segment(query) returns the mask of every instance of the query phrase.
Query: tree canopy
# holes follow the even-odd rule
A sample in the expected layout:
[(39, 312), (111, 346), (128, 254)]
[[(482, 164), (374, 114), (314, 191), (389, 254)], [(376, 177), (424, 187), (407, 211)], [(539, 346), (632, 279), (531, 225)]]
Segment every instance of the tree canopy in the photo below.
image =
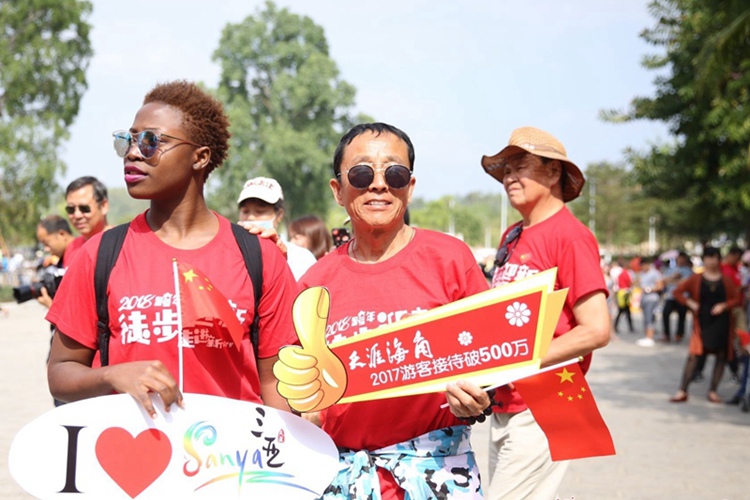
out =
[(85, 73), (93, 52), (89, 38), (90, 26), (86, 20), (93, 6), (86, 0), (29, 0), (13, 2), (0, 2), (0, 145), (0, 231), (10, 244), (31, 239), (37, 222), (58, 188), (54, 177), (66, 168), (58, 156), (59, 145), (68, 137), (68, 129), (78, 112), (81, 98), (87, 87)]
[(226, 25), (213, 58), (222, 67), (217, 96), (224, 104), (230, 118), (232, 136), (229, 157), (222, 168), (217, 171), (211, 185), (211, 204), (227, 216), (236, 217), (237, 209), (236, 199), (246, 179), (261, 175), (275, 178), (283, 188), (288, 219), (308, 213), (326, 216), (331, 197), (328, 182), (332, 175), (331, 161), (335, 147), (342, 134), (356, 122), (350, 114), (354, 104), (355, 88), (340, 78), (338, 67), (330, 56), (324, 30), (310, 19), (279, 8), (269, 1), (262, 10), (238, 23)]
[(679, 213), (673, 213), (669, 229), (706, 240), (723, 233), (734, 239), (740, 236), (750, 239), (750, 50), (750, 7), (745, 0), (654, 0), (649, 8), (657, 24), (641, 33), (642, 38), (662, 52), (643, 58), (644, 67), (656, 71), (654, 96), (633, 98), (628, 110), (602, 112), (603, 118), (614, 121), (626, 121), (643, 119), (663, 121), (669, 126), (674, 141), (670, 144), (653, 144), (648, 151), (629, 150), (628, 156), (638, 183), (646, 196), (657, 198), (679, 209)]

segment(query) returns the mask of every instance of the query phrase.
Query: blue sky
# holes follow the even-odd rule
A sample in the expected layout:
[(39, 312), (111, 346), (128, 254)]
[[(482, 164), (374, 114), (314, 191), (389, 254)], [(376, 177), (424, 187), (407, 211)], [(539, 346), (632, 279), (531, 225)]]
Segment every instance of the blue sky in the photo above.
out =
[[(470, 1), (382, 0), (378, 2), (279, 0), (276, 4), (310, 17), (325, 29), (332, 58), (337, 62), (342, 78), (357, 87), (357, 110), (403, 129), (411, 136), (416, 152), (417, 196), (429, 199), (472, 192), (499, 193), (502, 186), (484, 173), (479, 163), (482, 154), (494, 154), (505, 145), (514, 127), (532, 125), (549, 131), (565, 144), (570, 158), (584, 169), (590, 162), (622, 160), (625, 147), (645, 148), (651, 143), (670, 139), (663, 124), (646, 122), (618, 125), (601, 122), (597, 116), (599, 109), (624, 108), (635, 95), (652, 95), (654, 74), (640, 67), (641, 57), (655, 50), (637, 37), (640, 31), (655, 24), (647, 10), (647, 1), (584, 0)], [(224, 26), (256, 12), (262, 1), (222, 0), (218, 1), (178, 0), (115, 2), (95, 0), (91, 18), (94, 55), (87, 73), (89, 86), (62, 156), (69, 169), (61, 179), (63, 185), (81, 175), (96, 175), (110, 187), (124, 187), (122, 164), (112, 150), (111, 131), (129, 127), (145, 93), (158, 82), (182, 78), (216, 85), (220, 68), (210, 60)]]

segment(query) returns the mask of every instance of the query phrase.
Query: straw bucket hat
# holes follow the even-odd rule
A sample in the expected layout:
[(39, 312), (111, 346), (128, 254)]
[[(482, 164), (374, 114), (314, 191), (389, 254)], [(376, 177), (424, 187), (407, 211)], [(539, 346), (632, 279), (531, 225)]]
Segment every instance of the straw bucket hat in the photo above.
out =
[(508, 157), (515, 155), (524, 151), (544, 158), (555, 159), (562, 161), (564, 177), (561, 177), (563, 188), (563, 201), (568, 202), (578, 197), (585, 183), (584, 176), (578, 167), (568, 158), (564, 146), (551, 134), (533, 127), (521, 127), (513, 131), (507, 146), (494, 156), (483, 156), (481, 162), (484, 169), (487, 173), (501, 182), (504, 174), (504, 168)]

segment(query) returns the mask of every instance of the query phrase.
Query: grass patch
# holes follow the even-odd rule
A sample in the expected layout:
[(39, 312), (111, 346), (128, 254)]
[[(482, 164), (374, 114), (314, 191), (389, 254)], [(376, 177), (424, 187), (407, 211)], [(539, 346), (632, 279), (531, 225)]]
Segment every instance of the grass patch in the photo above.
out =
[(10, 302), (14, 301), (13, 294), (13, 287), (6, 285), (0, 285), (0, 302)]

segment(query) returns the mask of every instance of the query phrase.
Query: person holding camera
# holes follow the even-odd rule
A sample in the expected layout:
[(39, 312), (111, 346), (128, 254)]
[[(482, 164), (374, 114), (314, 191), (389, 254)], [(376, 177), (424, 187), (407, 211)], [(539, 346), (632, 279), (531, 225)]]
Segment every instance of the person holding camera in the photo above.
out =
[[(47, 309), (51, 307), (53, 300), (60, 285), (66, 268), (72, 260), (72, 252), (68, 251), (75, 239), (67, 220), (57, 215), (50, 215), (41, 220), (36, 229), (37, 240), (44, 246), (45, 251), (58, 259), (57, 263), (46, 266), (39, 281), (28, 286), (14, 289), (14, 296), (17, 302), (21, 303), (34, 298)], [(65, 403), (53, 397), (54, 404), (57, 408)], [(54, 333), (54, 328), (50, 323), (50, 333)]]
[(58, 262), (54, 270), (45, 272), (41, 280), (28, 287), (28, 291), (20, 288), (18, 294), (14, 294), (18, 303), (35, 297), (39, 303), (49, 309), (58, 285), (62, 277), (62, 272), (72, 260), (66, 251), (75, 239), (68, 223), (65, 219), (57, 215), (50, 215), (41, 220), (36, 229), (37, 240), (44, 246), (45, 251), (58, 258)]

